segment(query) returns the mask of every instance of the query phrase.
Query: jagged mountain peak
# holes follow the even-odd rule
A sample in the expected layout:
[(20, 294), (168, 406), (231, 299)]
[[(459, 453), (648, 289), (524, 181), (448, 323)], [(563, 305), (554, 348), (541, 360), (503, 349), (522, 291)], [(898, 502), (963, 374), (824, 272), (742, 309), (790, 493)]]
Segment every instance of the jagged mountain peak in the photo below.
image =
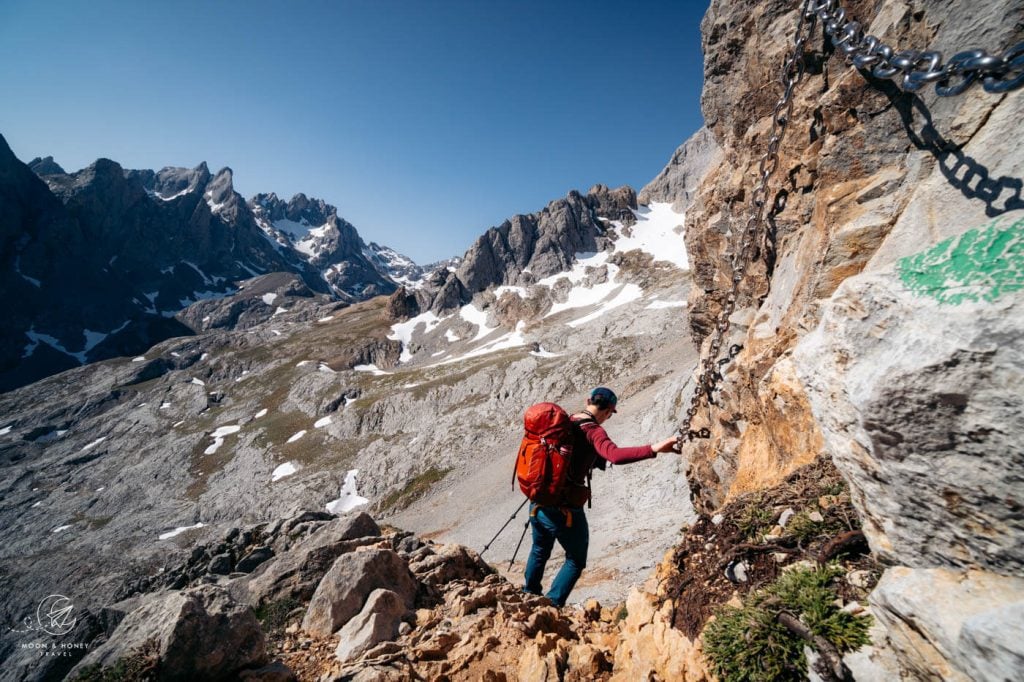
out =
[(190, 193), (198, 191), (204, 191), (211, 178), (211, 174), (205, 161), (193, 168), (171, 167), (165, 167), (153, 175), (151, 185), (146, 187), (155, 193), (160, 199), (169, 200)]
[(58, 164), (54, 160), (53, 156), (48, 156), (44, 158), (37, 157), (28, 163), (29, 168), (39, 176), (48, 175), (57, 175), (66, 174), (66, 171)]

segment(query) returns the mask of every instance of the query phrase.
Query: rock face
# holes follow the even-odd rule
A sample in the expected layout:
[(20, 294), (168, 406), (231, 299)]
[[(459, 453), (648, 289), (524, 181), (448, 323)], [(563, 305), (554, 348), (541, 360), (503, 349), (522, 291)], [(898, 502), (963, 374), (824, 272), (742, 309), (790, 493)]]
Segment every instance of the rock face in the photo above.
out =
[(941, 568), (917, 569), (898, 567), (887, 571), (871, 597), (875, 613), (890, 633), (890, 638), (900, 657), (914, 675), (923, 679), (936, 678), (947, 680), (1005, 680), (1018, 678), (1024, 666), (1024, 652), (1021, 645), (1020, 634), (1024, 625), (1024, 579), (1018, 576), (1005, 576), (986, 571), (945, 569)]
[(149, 659), (156, 671), (155, 678), (159, 680), (231, 679), (247, 668), (258, 668), (267, 661), (264, 636), (252, 610), (231, 600), (223, 589), (206, 586), (157, 596), (129, 614), (119, 625), (110, 639), (92, 651), (70, 674), (71, 679), (94, 668), (110, 668), (119, 662), (131, 669), (128, 659), (143, 662)]
[(715, 139), (707, 127), (702, 127), (678, 148), (664, 169), (638, 193), (638, 201), (643, 204), (655, 202), (672, 202), (677, 210), (682, 211), (686, 209), (695, 197), (700, 183), (709, 166), (718, 162), (721, 151)]
[(630, 222), (634, 220), (631, 210), (637, 207), (635, 191), (626, 186), (613, 190), (597, 184), (585, 196), (573, 190), (565, 198), (552, 202), (541, 212), (525, 215), (516, 215), (499, 226), (491, 228), (472, 245), (455, 271), (437, 270), (428, 278), (426, 287), (416, 291), (419, 308), (440, 313), (469, 302), (473, 296), (491, 286), (506, 285), (523, 286), (570, 268), (576, 253), (600, 251), (603, 245), (606, 228), (601, 220)]
[(798, 345), (793, 354), (829, 451), (852, 483), (871, 545), (883, 560), (918, 567), (979, 567), (1010, 576), (1024, 567), (1024, 523), (1018, 511), (1024, 502), (1019, 479), (1007, 474), (1024, 468), (1024, 395), (1008, 388), (1024, 381), (1019, 358), (1024, 349), (1024, 252), (1017, 246), (1024, 237), (1024, 211), (961, 234), (879, 273), (849, 278), (826, 304), (821, 324)]
[(315, 635), (326, 636), (336, 631), (362, 610), (372, 591), (383, 588), (398, 596), (407, 608), (411, 608), (416, 591), (416, 584), (407, 566), (395, 552), (385, 549), (369, 549), (341, 555), (320, 581), (302, 624), (304, 630)]
[[(272, 193), (256, 195), (248, 205), (261, 229), (278, 243), (296, 251), (316, 270), (331, 287), (333, 292), (345, 300), (364, 300), (374, 296), (392, 293), (397, 287), (387, 273), (387, 261), (370, 250), (350, 223), (339, 217), (336, 208), (319, 199), (311, 199), (300, 193), (286, 203)], [(396, 260), (403, 257), (389, 250)], [(374, 258), (381, 268), (375, 265)]]
[[(270, 318), (284, 301), (252, 311), (252, 295), (236, 296), (254, 276), (279, 280), (271, 286), (265, 279), (260, 295), (305, 296), (321, 295), (351, 303), (396, 290), (395, 276), (404, 282), (419, 281), (423, 273), (415, 264), (387, 247), (366, 245), (352, 225), (338, 216), (335, 207), (300, 194), (287, 203), (270, 194), (246, 202), (233, 188), (233, 171), (227, 167), (212, 175), (208, 167), (127, 170), (106, 158), (69, 175), (49, 157), (21, 164), (0, 137), (0, 218), (3, 224), (1, 291), (8, 302), (6, 323), (0, 335), (0, 390), (8, 390), (65, 369), (119, 355), (136, 355), (164, 339), (237, 323), (247, 327)], [(230, 297), (232, 301), (206, 303)]]
[[(955, 98), (938, 98), (931, 88), (906, 94), (890, 81), (868, 80), (833, 54), (816, 30), (805, 54), (806, 74), (794, 91), (792, 115), (769, 196), (770, 216), (758, 235), (723, 346), (743, 348), (728, 364), (713, 407), (699, 413), (694, 426), (710, 428), (711, 438), (692, 447), (690, 474), (698, 509), (709, 512), (740, 494), (770, 485), (817, 456), (831, 456), (847, 479), (873, 551), (890, 563), (918, 571), (914, 589), (941, 604), (958, 604), (957, 581), (999, 581), (1022, 573), (1020, 499), (1021, 446), (1019, 341), (1024, 323), (1020, 302), (1021, 201), (1014, 191), (1024, 170), (1024, 143), (1018, 134), (1021, 91), (995, 98), (976, 87)], [(731, 285), (730, 261), (746, 219), (779, 88), (771, 85), (792, 42), (796, 8), (779, 3), (746, 4), (715, 0), (704, 18), (705, 88), (702, 102), (706, 125), (721, 148), (687, 213), (687, 241), (695, 282), (690, 301), (690, 328), (704, 355)], [(1016, 3), (993, 0), (965, 6), (916, 6), (900, 2), (847, 3), (846, 9), (868, 32), (901, 49), (940, 46), (953, 52), (984, 37), (992, 51), (1020, 42), (1020, 32), (1003, 19), (1022, 15)], [(886, 575), (875, 606), (903, 666), (925, 677), (995, 678), (1020, 655), (1020, 646), (991, 641), (993, 668), (984, 667), (965, 640), (951, 646), (952, 632), (974, 628), (914, 613), (919, 605), (908, 584)], [(1019, 613), (1013, 608), (985, 612), (986, 629), (1020, 630)], [(1022, 596), (1008, 585), (1012, 604)]]

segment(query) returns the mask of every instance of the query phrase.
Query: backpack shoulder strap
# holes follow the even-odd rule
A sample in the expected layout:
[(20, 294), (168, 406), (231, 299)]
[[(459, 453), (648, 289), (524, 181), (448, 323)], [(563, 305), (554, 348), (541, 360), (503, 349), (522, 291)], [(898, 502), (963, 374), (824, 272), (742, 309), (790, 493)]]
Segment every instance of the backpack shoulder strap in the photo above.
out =
[(584, 412), (572, 415), (570, 418), (571, 421), (578, 426), (581, 426), (585, 424), (592, 423), (596, 424), (597, 422), (595, 418), (588, 413)]

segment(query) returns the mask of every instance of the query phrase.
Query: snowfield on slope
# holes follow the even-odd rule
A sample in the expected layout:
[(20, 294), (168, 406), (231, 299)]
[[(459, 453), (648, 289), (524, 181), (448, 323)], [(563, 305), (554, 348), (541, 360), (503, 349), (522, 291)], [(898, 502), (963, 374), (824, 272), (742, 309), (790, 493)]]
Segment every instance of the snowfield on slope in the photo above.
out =
[[(674, 210), (671, 203), (655, 203), (633, 210), (637, 223), (627, 228), (617, 221), (607, 221), (615, 237), (613, 248), (609, 251), (577, 253), (571, 268), (538, 281), (535, 286), (551, 288), (565, 278), (571, 285), (565, 299), (552, 305), (544, 317), (548, 318), (568, 310), (585, 309), (582, 316), (565, 322), (568, 327), (577, 328), (601, 318), (613, 309), (633, 303), (645, 297), (643, 289), (636, 284), (619, 282), (620, 268), (608, 261), (613, 254), (639, 250), (652, 256), (655, 260), (668, 262), (683, 271), (689, 271), (688, 260), (682, 233), (685, 214)], [(450, 321), (462, 320), (476, 327), (476, 335), (464, 341), (472, 347), (500, 329), (487, 325), (488, 312), (469, 302), (451, 315), (440, 317), (430, 311), (393, 325), (387, 338), (401, 342), (400, 363), (408, 363), (415, 358), (410, 349), (414, 336), (424, 336)], [(524, 332), (525, 322), (520, 320), (514, 329), (456, 356), (447, 358), (431, 366), (445, 365), (503, 350), (528, 345)], [(530, 294), (526, 287), (504, 285), (492, 289), (497, 298), (509, 292), (526, 300)], [(652, 301), (646, 308), (655, 309), (685, 306), (685, 302)], [(446, 328), (444, 337), (451, 345), (464, 340), (450, 328)], [(360, 365), (353, 369), (380, 375), (386, 373), (373, 365)], [(607, 274), (602, 282), (592, 283), (593, 272), (603, 267)], [(445, 351), (431, 352), (431, 358), (445, 355)]]

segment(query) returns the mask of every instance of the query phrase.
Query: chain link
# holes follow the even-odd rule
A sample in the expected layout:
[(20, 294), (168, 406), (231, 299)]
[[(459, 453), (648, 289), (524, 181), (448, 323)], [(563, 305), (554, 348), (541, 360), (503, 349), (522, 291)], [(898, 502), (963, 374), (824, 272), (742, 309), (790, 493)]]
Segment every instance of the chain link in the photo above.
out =
[(897, 79), (904, 91), (915, 92), (930, 84), (934, 84), (936, 94), (945, 97), (959, 95), (980, 79), (985, 91), (991, 93), (1004, 93), (1024, 86), (1024, 43), (1017, 44), (1000, 55), (993, 55), (982, 49), (974, 49), (958, 52), (946, 63), (942, 63), (942, 53), (934, 50), (908, 50), (897, 52), (874, 36), (865, 35), (859, 22), (847, 20), (846, 13), (837, 0), (814, 0), (808, 10), (816, 15), (835, 48), (846, 56), (847, 61), (859, 69), (869, 71), (873, 76), (883, 79)]
[(779, 164), (779, 149), (792, 114), (793, 105), (792, 92), (805, 74), (804, 47), (812, 32), (816, 16), (811, 10), (815, 0), (804, 0), (803, 8), (799, 13), (793, 46), (783, 62), (780, 81), (784, 91), (774, 106), (771, 116), (772, 123), (765, 152), (758, 163), (758, 182), (751, 195), (749, 216), (734, 246), (731, 262), (731, 287), (714, 327), (707, 353), (704, 357), (684, 422), (679, 428), (680, 439), (710, 438), (710, 430), (706, 427), (693, 431), (692, 423), (704, 398), (713, 405), (715, 388), (722, 377), (720, 369), (743, 348), (738, 345), (731, 346), (726, 357), (718, 358), (730, 325), (729, 319), (734, 310), (747, 265), (750, 261), (754, 244), (764, 220), (768, 181)]
[(876, 78), (897, 79), (904, 90), (913, 92), (933, 83), (938, 96), (957, 96), (980, 79), (986, 91), (992, 93), (1008, 92), (1024, 85), (1024, 43), (1017, 44), (1000, 55), (992, 55), (981, 49), (961, 51), (943, 65), (941, 52), (908, 50), (897, 52), (872, 35), (865, 35), (859, 22), (846, 20), (846, 13), (837, 0), (803, 0), (792, 49), (784, 59), (780, 81), (784, 89), (772, 112), (772, 123), (765, 152), (758, 163), (758, 182), (751, 196), (749, 217), (734, 249), (731, 261), (731, 287), (713, 328), (707, 353), (703, 358), (684, 423), (678, 428), (680, 441), (711, 437), (708, 426), (694, 431), (692, 424), (702, 401), (714, 404), (714, 391), (722, 378), (721, 369), (743, 349), (740, 345), (731, 345), (727, 357), (719, 358), (751, 252), (764, 220), (768, 181), (779, 164), (779, 149), (792, 114), (794, 89), (804, 75), (803, 50), (817, 20), (837, 49), (858, 69), (869, 70)]

